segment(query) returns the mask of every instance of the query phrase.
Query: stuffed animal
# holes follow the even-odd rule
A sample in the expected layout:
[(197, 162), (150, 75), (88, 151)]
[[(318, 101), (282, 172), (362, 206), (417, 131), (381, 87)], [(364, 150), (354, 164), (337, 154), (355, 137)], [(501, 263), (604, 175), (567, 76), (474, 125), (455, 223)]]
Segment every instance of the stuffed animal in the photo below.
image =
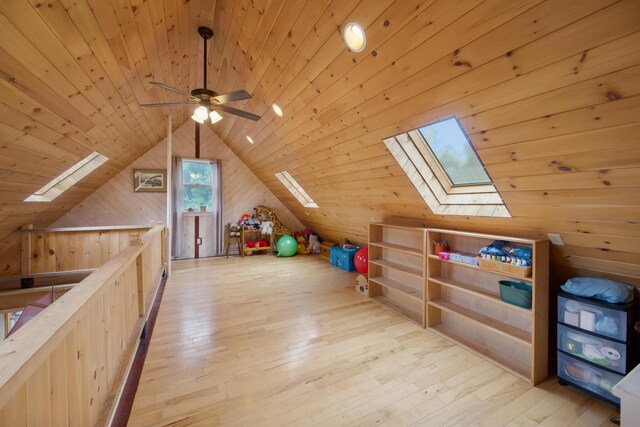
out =
[(271, 244), (270, 243), (267, 239), (260, 239), (257, 243), (256, 247), (260, 247), (262, 248), (267, 247)]
[(306, 240), (303, 236), (299, 236), (297, 239), (298, 245), (296, 253), (301, 254), (309, 254), (310, 252), (311, 251), (306, 248)]
[(261, 233), (264, 235), (271, 235), (273, 232), (273, 222), (269, 221), (263, 221), (261, 224)]
[(314, 253), (320, 253), (320, 246), (319, 239), (317, 235), (313, 233), (309, 235), (308, 250), (309, 252)]
[(237, 222), (229, 225), (229, 235), (232, 236), (240, 236), (240, 228)]

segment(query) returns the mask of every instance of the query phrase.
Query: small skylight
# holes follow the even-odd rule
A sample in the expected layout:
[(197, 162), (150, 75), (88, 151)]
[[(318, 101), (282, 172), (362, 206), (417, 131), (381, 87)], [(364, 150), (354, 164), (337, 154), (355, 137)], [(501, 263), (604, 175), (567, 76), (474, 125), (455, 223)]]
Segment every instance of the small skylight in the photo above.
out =
[(492, 184), (491, 181), (479, 160), (468, 139), (456, 118), (451, 118), (425, 126), (419, 129), (424, 139), (450, 180), (453, 186)]
[(287, 171), (276, 172), (275, 175), (291, 193), (304, 207), (309, 208), (317, 208), (319, 207), (304, 190), (293, 178)]
[(25, 202), (49, 202), (53, 200), (96, 169), (109, 160), (107, 157), (97, 152), (96, 151), (72, 166), (32, 195), (25, 199)]

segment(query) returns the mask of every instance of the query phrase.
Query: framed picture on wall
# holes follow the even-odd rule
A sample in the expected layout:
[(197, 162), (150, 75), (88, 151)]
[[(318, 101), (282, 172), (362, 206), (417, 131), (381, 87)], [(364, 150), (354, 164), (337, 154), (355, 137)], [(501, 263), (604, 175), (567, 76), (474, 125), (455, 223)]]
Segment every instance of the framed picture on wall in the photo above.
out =
[(166, 169), (134, 169), (134, 192), (166, 192)]

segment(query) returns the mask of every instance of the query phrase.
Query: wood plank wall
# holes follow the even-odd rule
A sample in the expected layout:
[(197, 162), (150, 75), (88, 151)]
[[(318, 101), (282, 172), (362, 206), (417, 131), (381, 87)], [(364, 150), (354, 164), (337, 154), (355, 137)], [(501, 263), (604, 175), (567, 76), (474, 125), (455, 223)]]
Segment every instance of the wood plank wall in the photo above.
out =
[[(209, 76), (213, 86), (224, 90), (241, 82), (254, 96), (243, 107), (264, 116), (259, 123), (230, 118), (214, 128), (229, 146), (305, 224), (327, 238), (366, 242), (367, 224), (371, 219), (402, 218), (433, 226), (545, 239), (547, 233), (560, 233), (567, 246), (551, 248), (552, 280), (555, 287), (572, 274), (615, 275), (640, 286), (640, 147), (637, 142), (640, 121), (640, 2), (633, 0), (487, 1), (333, 1), (256, 5), (222, 0), (216, 4), (216, 18), (225, 12), (230, 23), (224, 43), (216, 46), (221, 57)], [(381, 139), (453, 115), (459, 118), (514, 218), (506, 219), (433, 215), (385, 148)], [(272, 174), (286, 168), (318, 204), (320, 209), (303, 209)], [(366, 29), (367, 44), (363, 53), (348, 52), (339, 34), (342, 24), (356, 20)], [(284, 109), (285, 118), (277, 118), (269, 107), (275, 101)], [(257, 19), (259, 24), (249, 27), (237, 24)], [(250, 135), (256, 144), (248, 144), (244, 136)]]
[[(166, 168), (166, 146), (164, 140), (134, 162), (55, 222), (53, 227), (65, 227), (107, 225), (121, 225), (159, 220), (163, 221), (166, 217), (166, 193), (133, 193), (133, 168)], [(235, 221), (244, 213), (251, 213), (254, 206), (262, 204), (272, 207), (284, 224), (297, 229), (305, 228), (289, 210), (220, 139), (209, 127), (201, 127), (201, 158), (222, 160), (223, 204), (223, 219), (225, 223)], [(173, 154), (179, 156), (193, 158), (195, 154), (194, 141), (194, 122), (190, 120), (173, 133)]]
[(3, 264), (0, 276), (14, 276), (88, 269), (96, 269), (130, 245), (131, 240), (139, 238), (142, 234), (148, 231), (150, 227), (140, 228), (87, 230), (75, 231), (71, 230), (61, 231), (20, 231), (12, 233), (9, 238), (4, 240), (6, 244), (0, 254)]
[[(162, 81), (187, 90), (200, 85), (201, 43), (194, 30), (201, 24), (211, 25), (216, 35), (210, 45), (208, 82), (218, 93), (243, 88), (254, 98), (234, 105), (264, 116), (258, 123), (228, 116), (213, 127), (218, 135), (294, 215), (326, 238), (365, 241), (370, 218), (407, 218), (438, 226), (540, 238), (549, 232), (560, 233), (567, 246), (552, 248), (551, 261), (555, 284), (568, 275), (622, 272), (640, 279), (640, 149), (638, 145), (640, 87), (640, 3), (636, 0), (376, 0), (258, 1), (240, 0), (144, 1), (52, 0), (46, 4), (31, 0), (27, 2), (3, 2), (0, 8), (0, 134), (5, 150), (0, 151), (0, 237), (24, 223), (49, 224), (164, 137), (163, 110), (140, 109), (136, 103), (177, 99), (148, 85), (150, 80)], [(514, 218), (508, 219), (434, 216), (384, 147), (381, 139), (453, 115), (460, 119)], [(49, 205), (20, 202), (32, 191), (96, 146), (115, 160)], [(303, 209), (272, 174), (287, 169), (319, 205), (320, 209)], [(364, 52), (352, 53), (345, 47), (340, 31), (351, 20), (364, 26), (368, 40)], [(188, 120), (188, 110), (174, 109), (176, 127)], [(275, 101), (284, 109), (284, 118), (276, 117), (270, 107)]]

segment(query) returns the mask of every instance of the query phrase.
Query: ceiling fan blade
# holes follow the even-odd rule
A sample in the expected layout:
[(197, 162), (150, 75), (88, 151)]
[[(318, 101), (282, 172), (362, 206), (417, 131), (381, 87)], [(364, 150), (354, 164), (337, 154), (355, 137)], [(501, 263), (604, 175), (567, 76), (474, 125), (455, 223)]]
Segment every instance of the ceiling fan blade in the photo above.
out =
[(187, 92), (174, 88), (163, 83), (150, 81), (150, 83), (156, 86), (169, 91), (191, 98), (193, 98), (191, 94)]
[(243, 90), (239, 90), (223, 94), (222, 94), (212, 98), (212, 99), (219, 104), (225, 104), (231, 102), (243, 100), (253, 98), (250, 94)]
[(160, 103), (144, 104), (140, 104), (141, 107), (171, 107), (176, 106), (189, 105), (189, 103), (185, 102), (177, 102), (173, 103)]
[(239, 116), (245, 118), (255, 121), (259, 121), (261, 117), (257, 115), (241, 110), (230, 107), (225, 106), (223, 105), (219, 105), (214, 108), (219, 109), (225, 112)]

